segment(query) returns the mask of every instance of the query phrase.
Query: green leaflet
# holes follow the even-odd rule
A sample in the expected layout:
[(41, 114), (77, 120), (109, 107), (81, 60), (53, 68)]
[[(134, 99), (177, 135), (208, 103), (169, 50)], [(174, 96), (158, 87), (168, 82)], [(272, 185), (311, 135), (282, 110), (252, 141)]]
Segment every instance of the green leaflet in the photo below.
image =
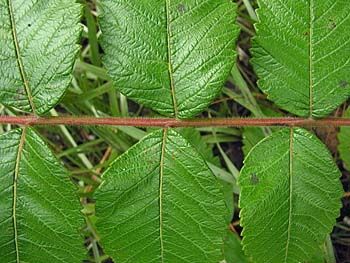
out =
[[(338, 135), (339, 144), (338, 147), (339, 154), (341, 159), (343, 160), (344, 166), (347, 170), (350, 170), (350, 127), (340, 127), (340, 131)], [(350, 116), (350, 106), (346, 111), (345, 116), (343, 116), (349, 118)]]
[(235, 56), (234, 43), (239, 31), (239, 26), (235, 25), (236, 15), (236, 5), (230, 0), (200, 1), (192, 0), (148, 0), (140, 1), (118, 0), (101, 0), (103, 14), (100, 19), (100, 23), (103, 34), (101, 43), (105, 52), (104, 63), (111, 77), (119, 90), (133, 100), (165, 115), (186, 118), (192, 117), (204, 110), (220, 91), (233, 65)]
[(241, 240), (234, 234), (229, 230), (227, 230), (225, 240), (225, 244), (224, 248), (225, 254), (225, 259), (226, 263), (250, 263), (249, 259), (245, 256), (243, 251), (242, 249)]
[(191, 145), (192, 145), (198, 154), (201, 155), (208, 165), (209, 168), (213, 173), (221, 184), (224, 195), (225, 201), (229, 211), (227, 215), (227, 225), (229, 225), (232, 219), (234, 206), (233, 199), (233, 192), (236, 188), (237, 185), (233, 177), (230, 173), (224, 174), (225, 170), (221, 167), (220, 160), (218, 156), (214, 156), (213, 150), (213, 146), (208, 146), (203, 139), (199, 131), (193, 128), (180, 128), (176, 131)]
[(56, 263), (73, 263), (82, 262), (85, 254), (82, 237), (78, 233), (80, 227), (84, 225), (83, 218), (79, 211), (81, 209), (74, 185), (70, 180), (68, 172), (58, 162), (40, 137), (31, 128), (27, 128), (25, 133), (23, 129), (14, 130), (0, 136), (0, 158), (1, 162), (0, 179), (0, 261), (8, 263), (45, 263), (49, 262)]
[(258, 0), (260, 7), (257, 11), (260, 21), (256, 26), (257, 36), (254, 40), (252, 51), (253, 57), (252, 62), (260, 79), (259, 86), (278, 106), (300, 116), (322, 117), (327, 115), (348, 98), (350, 94), (350, 46), (349, 42), (350, 36), (350, 5), (348, 1), (340, 0), (307, 0), (303, 1), (287, 0), (282, 1)]
[(117, 262), (160, 262), (189, 262), (193, 263), (212, 262), (220, 262), (223, 258), (222, 251), (223, 239), (225, 232), (227, 211), (220, 185), (215, 177), (209, 169), (204, 160), (186, 140), (173, 130), (156, 131), (146, 137), (115, 161), (103, 175), (103, 182), (95, 194), (96, 204), (97, 230), (101, 238), (101, 243), (106, 253), (113, 257)]
[(243, 232), (243, 245), (247, 254), (251, 256), (256, 263), (295, 263), (307, 261), (325, 240), (327, 235), (331, 230), (341, 206), (340, 198), (342, 194), (342, 188), (339, 180), (340, 174), (327, 149), (315, 136), (304, 130), (298, 128), (290, 130), (286, 128), (266, 138), (253, 148), (246, 158), (240, 176), (241, 193), (239, 205), (242, 209), (240, 215)]
[(29, 1), (13, 0), (1, 0), (0, 6), (0, 103), (25, 111), (33, 111), (39, 114), (47, 112), (60, 100), (71, 81), (71, 74), (76, 55), (80, 48), (77, 44), (81, 29), (80, 23), (81, 6), (73, 0), (33, 0)]

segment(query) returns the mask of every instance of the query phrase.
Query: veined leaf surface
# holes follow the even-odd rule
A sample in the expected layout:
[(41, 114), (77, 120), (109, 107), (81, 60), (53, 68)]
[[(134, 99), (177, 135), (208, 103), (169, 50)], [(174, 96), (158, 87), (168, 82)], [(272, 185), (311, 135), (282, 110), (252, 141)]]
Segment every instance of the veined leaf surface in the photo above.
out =
[(304, 1), (286, 0), (282, 1), (258, 0), (260, 7), (257, 11), (260, 21), (256, 26), (257, 36), (254, 40), (252, 51), (253, 58), (252, 62), (260, 79), (259, 86), (267, 94), (269, 98), (282, 108), (300, 116), (322, 117), (327, 115), (348, 98), (350, 93), (350, 2), (346, 0), (308, 0)]
[(238, 236), (231, 232), (231, 230), (227, 230), (225, 240), (224, 253), (225, 251), (225, 263), (251, 263), (247, 257), (245, 256), (242, 248), (241, 241)]
[(0, 262), (17, 263), (21, 262), (32, 263), (73, 263), (82, 262), (86, 253), (83, 244), (83, 240), (78, 231), (84, 224), (77, 195), (73, 184), (70, 180), (68, 172), (60, 165), (43, 141), (31, 128), (14, 130), (0, 136), (0, 158), (1, 162), (0, 179)]
[(286, 128), (266, 138), (253, 148), (246, 158), (240, 176), (241, 192), (239, 204), (241, 208), (240, 216), (243, 229), (243, 245), (247, 254), (253, 258), (253, 262), (276, 263), (294, 263), (303, 262), (311, 257), (325, 240), (327, 236), (331, 231), (339, 212), (341, 205), (342, 188), (339, 179), (340, 173), (327, 149), (315, 136), (304, 130)]
[(103, 175), (103, 182), (95, 195), (96, 202), (97, 230), (101, 238), (101, 243), (106, 253), (113, 257), (116, 262), (150, 262), (189, 262), (193, 263), (212, 262), (218, 262), (223, 259), (222, 251), (224, 234), (227, 227), (226, 222), (227, 211), (221, 187), (203, 159), (188, 142), (175, 131), (164, 129), (150, 134), (118, 159), (113, 164)]
[(101, 43), (105, 52), (104, 63), (111, 77), (120, 91), (133, 100), (165, 115), (183, 118), (189, 118), (199, 113), (207, 107), (217, 95), (221, 89), (233, 65), (235, 56), (234, 45), (239, 29), (235, 24), (236, 16), (236, 5), (230, 0), (200, 1), (190, 0), (150, 0), (140, 1), (118, 0), (102, 0), (103, 14), (100, 20), (103, 35)]
[[(343, 160), (344, 166), (347, 170), (350, 170), (350, 127), (340, 127), (340, 131), (338, 135), (339, 144), (338, 147), (339, 154), (341, 159)], [(349, 118), (350, 116), (350, 106), (346, 111), (345, 116), (343, 117)]]
[(80, 48), (77, 44), (81, 29), (80, 23), (81, 6), (73, 0), (33, 0), (29, 1), (13, 0), (2, 0), (0, 4), (0, 103), (25, 111), (30, 111), (40, 114), (47, 112), (57, 103), (64, 94), (71, 80), (71, 74), (76, 55)]

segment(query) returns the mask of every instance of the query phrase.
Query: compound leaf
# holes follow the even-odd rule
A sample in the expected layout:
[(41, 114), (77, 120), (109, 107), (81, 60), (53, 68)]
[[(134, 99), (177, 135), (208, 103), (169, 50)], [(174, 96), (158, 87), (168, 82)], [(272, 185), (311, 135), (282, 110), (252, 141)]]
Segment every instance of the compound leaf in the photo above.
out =
[(113, 257), (118, 262), (189, 262), (193, 263), (216, 262), (223, 260), (222, 250), (226, 224), (227, 210), (220, 185), (202, 158), (188, 142), (175, 131), (164, 129), (150, 134), (115, 161), (103, 175), (103, 183), (95, 193), (97, 222), (97, 230), (101, 238), (101, 243), (106, 253)]
[(257, 36), (254, 40), (252, 51), (253, 58), (252, 62), (260, 79), (259, 86), (278, 106), (300, 116), (322, 117), (327, 115), (348, 98), (350, 94), (350, 43), (350, 6), (347, 0), (308, 0), (304, 1), (286, 0), (281, 1), (257, 0), (260, 7), (257, 11), (260, 21), (256, 26)]
[(33, 0), (29, 1), (7, 0), (0, 3), (0, 98), (0, 102), (23, 111), (30, 111), (40, 114), (47, 112), (61, 99), (70, 83), (73, 64), (79, 48), (77, 44), (81, 29), (79, 24), (81, 15), (81, 5), (72, 0)]
[(247, 254), (253, 257), (253, 262), (286, 263), (294, 263), (303, 262), (309, 259), (326, 239), (327, 235), (332, 229), (341, 206), (342, 187), (339, 179), (340, 173), (327, 149), (315, 136), (304, 130), (299, 129), (284, 129), (266, 138), (253, 148), (246, 158), (240, 175), (241, 193), (239, 204), (241, 208), (240, 216), (243, 229), (243, 245)]
[(1, 262), (12, 263), (26, 262), (31, 263), (45, 263), (49, 262), (56, 263), (73, 263), (82, 262), (86, 253), (83, 244), (83, 240), (78, 231), (84, 225), (83, 218), (80, 214), (81, 207), (73, 184), (70, 180), (68, 172), (58, 162), (40, 137), (30, 128), (14, 130), (0, 136), (0, 158), (1, 162), (0, 177), (0, 256)]
[(104, 63), (110, 75), (120, 92), (139, 103), (143, 104), (164, 115), (182, 118), (189, 118), (199, 113), (206, 108), (219, 93), (233, 65), (235, 56), (234, 43), (239, 31), (238, 27), (235, 23), (236, 17), (236, 5), (230, 0), (200, 1), (192, 0), (150, 0), (140, 1), (118, 0), (102, 0), (103, 15), (99, 18), (103, 34), (101, 43), (105, 52)]

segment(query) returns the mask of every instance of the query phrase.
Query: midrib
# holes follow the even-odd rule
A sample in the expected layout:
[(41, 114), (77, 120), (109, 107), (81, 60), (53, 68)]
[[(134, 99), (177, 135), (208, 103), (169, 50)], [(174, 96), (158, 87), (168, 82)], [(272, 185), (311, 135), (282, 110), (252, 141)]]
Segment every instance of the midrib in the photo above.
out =
[(19, 257), (18, 237), (17, 222), (17, 186), (19, 171), (19, 165), (23, 148), (26, 132), (26, 127), (24, 127), (22, 133), (19, 144), (16, 160), (15, 170), (13, 188), (13, 216), (14, 236), (15, 243), (16, 257), (16, 262), (18, 263), (20, 262)]
[(18, 41), (16, 28), (14, 16), (13, 6), (13, 2), (14, 1), (10, 0), (8, 2), (9, 7), (9, 11), (11, 24), (13, 39), (15, 47), (17, 59), (19, 65), (22, 78), (30, 105), (34, 114), (36, 114), (36, 110), (30, 90), (27, 78), (25, 72), (21, 55)]
[(171, 55), (171, 29), (170, 10), (170, 0), (165, 0), (166, 1), (166, 5), (167, 25), (167, 39), (168, 59), (168, 68), (170, 80), (171, 87), (171, 91), (173, 103), (174, 113), (175, 117), (178, 118), (178, 112), (176, 99), (175, 95), (175, 87), (173, 73), (173, 69)]
[(167, 134), (167, 128), (164, 128), (164, 132), (163, 135), (161, 152), (160, 169), (159, 189), (159, 230), (161, 255), (161, 262), (164, 263), (164, 253), (163, 234), (163, 199), (162, 201), (163, 195), (163, 183), (164, 167), (165, 149)]
[(287, 239), (285, 257), (284, 263), (288, 263), (288, 258), (289, 248), (291, 236), (292, 207), (293, 203), (292, 203), (293, 183), (293, 136), (294, 136), (293, 132), (293, 128), (290, 128), (289, 147), (289, 213), (288, 220)]
[(310, 31), (309, 36), (309, 44), (310, 48), (309, 53), (309, 110), (310, 118), (312, 118), (313, 112), (313, 0), (310, 0), (310, 15), (309, 13), (310, 18), (309, 31)]

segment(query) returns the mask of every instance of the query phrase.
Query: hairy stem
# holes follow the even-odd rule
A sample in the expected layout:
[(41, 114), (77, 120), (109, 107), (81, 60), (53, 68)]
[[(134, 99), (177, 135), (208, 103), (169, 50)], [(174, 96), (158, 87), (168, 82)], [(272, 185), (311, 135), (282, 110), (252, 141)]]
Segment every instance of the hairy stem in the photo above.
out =
[(203, 118), (179, 120), (172, 118), (106, 118), (66, 116), (50, 117), (24, 116), (0, 116), (0, 124), (13, 124), (30, 126), (43, 125), (92, 125), (115, 126), (155, 127), (233, 127), (256, 126), (291, 126), (308, 127), (331, 126), (350, 126), (350, 118), (329, 118), (314, 120), (316, 119), (302, 118)]

